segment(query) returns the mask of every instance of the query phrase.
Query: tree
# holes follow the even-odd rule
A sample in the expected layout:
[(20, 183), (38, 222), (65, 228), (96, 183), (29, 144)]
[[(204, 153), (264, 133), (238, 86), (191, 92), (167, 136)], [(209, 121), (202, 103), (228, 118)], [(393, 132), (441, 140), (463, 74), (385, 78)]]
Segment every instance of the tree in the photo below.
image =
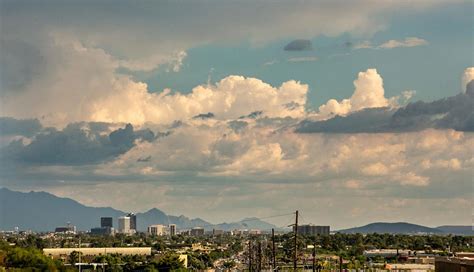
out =
[(73, 265), (74, 265), (74, 264), (79, 262), (79, 258), (81, 253), (77, 251), (73, 251), (69, 254), (68, 261), (69, 263)]
[(173, 271), (177, 270), (184, 269), (184, 265), (182, 261), (180, 260), (178, 255), (172, 254), (167, 254), (162, 256), (159, 260), (154, 262), (154, 267), (160, 271)]

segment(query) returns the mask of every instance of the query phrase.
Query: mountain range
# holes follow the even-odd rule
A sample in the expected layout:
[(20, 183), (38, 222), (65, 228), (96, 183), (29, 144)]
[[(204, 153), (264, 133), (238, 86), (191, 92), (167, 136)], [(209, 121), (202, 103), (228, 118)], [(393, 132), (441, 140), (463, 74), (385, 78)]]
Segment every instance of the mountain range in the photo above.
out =
[[(13, 191), (6, 188), (0, 188), (0, 230), (12, 230), (17, 226), (20, 230), (47, 231), (52, 231), (58, 226), (63, 226), (68, 222), (76, 226), (78, 230), (86, 231), (91, 228), (100, 226), (100, 217), (113, 217), (115, 227), (118, 217), (128, 214), (126, 212), (109, 207), (90, 207), (68, 198), (62, 198), (46, 192), (23, 192)], [(252, 229), (269, 230), (273, 228), (278, 229), (274, 225), (253, 217), (243, 219), (237, 222), (214, 224), (199, 218), (189, 218), (183, 215), (179, 216), (169, 215), (156, 208), (154, 208), (142, 213), (137, 213), (137, 229), (144, 232), (148, 226), (155, 224), (176, 224), (178, 229), (189, 229), (195, 227), (203, 227), (207, 230), (218, 229), (222, 230), (245, 229)], [(434, 228), (402, 222), (393, 223), (379, 222), (359, 227), (340, 230), (335, 232), (348, 233), (400, 233), (411, 234), (422, 233), (441, 234), (474, 235), (473, 227), (469, 226), (457, 226), (447, 225)]]
[[(0, 188), (0, 230), (11, 230), (17, 227), (21, 230), (46, 231), (52, 231), (58, 226), (63, 226), (68, 222), (76, 226), (78, 230), (86, 231), (91, 228), (100, 226), (100, 217), (113, 217), (115, 227), (117, 223), (117, 218), (127, 214), (127, 212), (108, 207), (89, 207), (81, 204), (74, 200), (67, 198), (61, 198), (46, 192), (29, 192), (27, 193), (10, 190), (6, 188)], [(238, 222), (215, 224), (211, 223), (199, 218), (192, 219), (182, 215), (180, 216), (168, 215), (155, 207), (145, 212), (136, 214), (137, 218), (137, 229), (140, 231), (145, 231), (147, 226), (155, 224), (176, 224), (178, 229), (189, 229), (195, 227), (203, 227), (207, 230), (218, 229), (226, 230), (241, 229), (255, 229), (268, 230), (276, 227), (273, 225), (255, 218), (247, 218)]]
[(473, 227), (469, 226), (441, 226), (433, 228), (420, 225), (403, 222), (388, 223), (386, 222), (376, 222), (364, 226), (340, 230), (336, 232), (345, 233), (360, 233), (364, 234), (371, 233), (379, 233), (402, 234), (418, 234), (422, 233), (427, 234), (443, 234), (466, 235), (474, 235)]

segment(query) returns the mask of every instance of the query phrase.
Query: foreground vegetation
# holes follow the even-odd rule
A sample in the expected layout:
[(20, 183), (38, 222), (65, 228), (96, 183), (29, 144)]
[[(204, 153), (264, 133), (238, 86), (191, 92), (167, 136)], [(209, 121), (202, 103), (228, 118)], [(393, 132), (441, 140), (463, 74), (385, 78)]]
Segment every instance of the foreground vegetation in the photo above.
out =
[[(74, 252), (64, 260), (54, 260), (42, 254), (42, 249), (48, 247), (79, 247), (79, 243), (84, 247), (152, 247), (152, 256), (136, 256), (104, 255), (92, 257), (83, 257), (82, 262), (107, 264), (103, 269), (107, 271), (176, 271), (185, 270), (183, 264), (179, 259), (179, 254), (186, 254), (188, 258), (188, 269), (201, 270), (214, 267), (225, 268), (238, 267), (240, 262), (240, 268), (247, 267), (249, 256), (254, 260), (258, 259), (262, 267), (272, 265), (272, 244), (271, 237), (267, 235), (249, 236), (240, 237), (231, 235), (195, 237), (177, 235), (173, 237), (152, 237), (141, 234), (130, 236), (119, 235), (113, 236), (93, 236), (84, 234), (74, 235), (46, 235), (30, 234), (28, 235), (14, 235), (2, 236), (0, 240), (0, 269), (6, 268), (10, 271), (77, 271), (75, 267), (71, 265), (79, 261), (79, 252)], [(446, 255), (452, 252), (473, 251), (472, 242), (474, 237), (460, 236), (414, 235), (371, 234), (367, 235), (355, 234), (337, 234), (328, 236), (299, 236), (297, 242), (299, 263), (305, 263), (314, 250), (307, 245), (316, 245), (319, 267), (332, 267), (323, 256), (338, 256), (348, 260), (344, 265), (348, 268), (362, 268), (369, 261), (363, 254), (364, 250), (385, 248), (394, 249), (423, 250), (428, 253), (434, 252), (438, 255)], [(280, 266), (291, 265), (294, 252), (294, 241), (292, 233), (275, 236), (275, 245), (276, 261)], [(390, 259), (376, 259), (371, 261), (391, 262)], [(193, 245), (200, 244), (201, 248), (194, 249)]]

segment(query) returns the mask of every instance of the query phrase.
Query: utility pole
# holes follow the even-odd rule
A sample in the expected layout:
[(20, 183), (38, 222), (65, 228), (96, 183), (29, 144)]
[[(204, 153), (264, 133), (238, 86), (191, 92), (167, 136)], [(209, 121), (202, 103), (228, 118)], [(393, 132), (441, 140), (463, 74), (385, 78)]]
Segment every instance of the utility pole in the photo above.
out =
[(259, 239), (258, 244), (257, 259), (258, 257), (257, 264), (257, 271), (262, 271), (262, 265), (261, 267), (262, 259), (262, 255), (261, 242)]
[(249, 238), (248, 247), (249, 263), (248, 270), (249, 268), (249, 272), (252, 272), (252, 246), (251, 241)]
[(82, 253), (80, 249), (81, 247), (81, 237), (79, 237), (79, 272), (82, 272), (81, 265), (81, 257)]
[(277, 270), (276, 269), (276, 256), (275, 241), (275, 237), (274, 230), (272, 227), (272, 257), (273, 267), (273, 271)]
[(313, 251), (312, 255), (313, 259), (313, 263), (312, 267), (313, 267), (312, 271), (315, 272), (316, 270), (315, 271), (316, 257), (316, 235), (314, 240), (313, 247)]
[(297, 209), (295, 215), (294, 235), (294, 262), (293, 267), (294, 265), (294, 271), (298, 270), (297, 269), (297, 244), (298, 226), (298, 217), (299, 213)]
[(339, 260), (340, 270), (339, 268), (340, 272), (344, 271), (343, 270), (343, 267), (342, 269), (343, 265), (343, 258), (341, 254), (340, 257), (340, 262)]

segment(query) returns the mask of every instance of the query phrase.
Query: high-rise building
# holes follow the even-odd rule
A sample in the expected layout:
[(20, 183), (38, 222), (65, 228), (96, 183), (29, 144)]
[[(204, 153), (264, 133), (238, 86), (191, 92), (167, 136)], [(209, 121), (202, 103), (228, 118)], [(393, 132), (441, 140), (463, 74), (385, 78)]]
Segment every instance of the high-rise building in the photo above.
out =
[(169, 230), (170, 236), (172, 236), (176, 235), (176, 225), (174, 224), (170, 224), (169, 226)]
[(130, 218), (130, 229), (134, 231), (135, 233), (137, 229), (137, 224), (136, 215), (134, 213), (130, 213), (126, 216)]
[(298, 233), (304, 235), (329, 235), (330, 233), (330, 226), (325, 226), (305, 225), (301, 225), (299, 226), (298, 227)]
[(100, 226), (104, 228), (107, 227), (112, 228), (113, 226), (113, 218), (111, 217), (101, 217), (101, 224)]
[(194, 227), (196, 228), (192, 228), (190, 232), (191, 236), (203, 236), (204, 234), (204, 228), (200, 227)]
[(118, 218), (118, 232), (121, 233), (129, 234), (131, 233), (130, 224), (130, 217), (126, 216), (122, 216)]
[(148, 226), (147, 231), (148, 234), (150, 235), (159, 236), (166, 235), (167, 233), (167, 227), (163, 225), (159, 225), (160, 224), (156, 225), (152, 225)]

